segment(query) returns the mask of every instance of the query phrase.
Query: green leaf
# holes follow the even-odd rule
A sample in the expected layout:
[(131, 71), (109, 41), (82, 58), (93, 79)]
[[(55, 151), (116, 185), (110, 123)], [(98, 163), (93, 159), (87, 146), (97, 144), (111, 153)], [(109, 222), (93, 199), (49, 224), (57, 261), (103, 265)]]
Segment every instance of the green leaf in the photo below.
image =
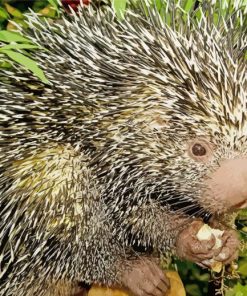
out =
[(54, 18), (56, 15), (56, 8), (55, 10), (54, 6), (50, 5), (47, 5), (47, 6), (39, 11), (37, 12), (40, 14), (46, 17)]
[(8, 69), (12, 67), (12, 66), (9, 62), (5, 61), (1, 61), (0, 59), (0, 68), (7, 68)]
[(238, 273), (239, 271), (242, 275), (247, 276), (247, 261), (245, 260), (241, 261), (239, 263)]
[(184, 7), (185, 12), (189, 13), (193, 8), (195, 4), (195, 1), (193, 0), (187, 0), (186, 2), (185, 0)]
[(226, 296), (246, 296), (247, 294), (247, 286), (244, 286), (239, 283), (236, 284), (238, 285), (235, 285), (233, 289), (229, 290), (226, 294)]
[(3, 41), (8, 43), (13, 42), (18, 42), (31, 43), (31, 40), (28, 39), (24, 37), (17, 33), (5, 30), (1, 30), (0, 33), (0, 41)]
[(187, 292), (191, 295), (196, 296), (201, 296), (201, 294), (199, 286), (195, 284), (187, 284), (185, 287)]
[(155, 0), (154, 3), (158, 11), (160, 11), (162, 7), (162, 1), (160, 0)]
[(34, 12), (37, 12), (42, 9), (48, 4), (43, 1), (34, 1), (32, 5), (32, 7), (31, 7)]
[(238, 216), (238, 219), (247, 219), (247, 209), (242, 209), (244, 210), (241, 210)]
[(10, 44), (0, 47), (0, 51), (4, 50), (15, 49), (38, 49), (38, 48), (40, 49), (41, 47), (36, 45), (28, 44)]
[(0, 20), (4, 20), (8, 18), (8, 13), (7, 13), (5, 9), (4, 11), (4, 9), (0, 7)]
[(203, 13), (202, 9), (200, 6), (195, 12), (195, 17), (193, 17), (199, 21), (201, 20)]
[(124, 19), (124, 15), (126, 7), (127, 1), (128, 0), (113, 0), (113, 3), (112, 4), (116, 14), (119, 20)]
[(16, 8), (12, 6), (7, 3), (5, 3), (5, 6), (8, 13), (13, 16), (17, 18), (23, 19), (24, 17), (24, 15), (20, 12), (22, 11), (20, 11)]
[(55, 0), (48, 0), (49, 3), (55, 8), (56, 8), (57, 11), (58, 8), (58, 2)]
[(0, 51), (2, 52), (8, 56), (8, 57), (22, 65), (29, 70), (33, 72), (34, 75), (41, 79), (41, 81), (45, 83), (49, 83), (48, 79), (45, 76), (42, 70), (42, 69), (39, 68), (36, 62), (22, 54), (11, 50), (4, 50)]
[(28, 28), (28, 24), (22, 19), (14, 18), (10, 21), (9, 22), (7, 28), (8, 31), (12, 29), (9, 28), (13, 27), (12, 31), (13, 30), (15, 30), (16, 32), (17, 28), (16, 24), (23, 28)]

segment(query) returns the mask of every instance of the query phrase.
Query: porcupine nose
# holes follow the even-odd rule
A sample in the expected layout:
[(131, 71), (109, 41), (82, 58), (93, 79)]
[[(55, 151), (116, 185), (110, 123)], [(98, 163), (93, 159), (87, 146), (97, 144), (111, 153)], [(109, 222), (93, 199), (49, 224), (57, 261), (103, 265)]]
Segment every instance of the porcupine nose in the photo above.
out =
[(242, 159), (236, 159), (226, 160), (222, 161), (219, 168), (213, 173), (211, 175), (207, 182), (208, 184), (209, 194), (213, 194), (212, 198), (219, 200), (226, 203), (230, 207), (238, 209), (247, 207), (247, 157)]

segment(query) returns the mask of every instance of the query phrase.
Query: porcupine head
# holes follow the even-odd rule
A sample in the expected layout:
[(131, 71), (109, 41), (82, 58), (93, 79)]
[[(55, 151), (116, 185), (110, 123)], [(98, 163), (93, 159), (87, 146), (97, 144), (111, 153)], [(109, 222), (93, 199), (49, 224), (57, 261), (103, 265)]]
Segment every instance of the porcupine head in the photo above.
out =
[(1, 114), (0, 118), (1, 206), (0, 230), (1, 240), (1, 268), (0, 295), (72, 295), (80, 282), (123, 286), (136, 295), (163, 295), (169, 287), (169, 282), (157, 264), (159, 257), (170, 252), (208, 268), (208, 259), (214, 258), (226, 264), (237, 257), (238, 240), (234, 231), (225, 226), (221, 249), (214, 250), (214, 236), (202, 243), (196, 239), (196, 233), (203, 224), (212, 220), (222, 222), (222, 216), (246, 205), (247, 195), (247, 150), (246, 63), (244, 56), (245, 36), (230, 23), (231, 31), (225, 28), (217, 29), (206, 17), (199, 23), (186, 22), (179, 31), (163, 24), (156, 11), (151, 9), (147, 15), (128, 13), (122, 22), (115, 21), (112, 11), (96, 11), (90, 6), (64, 19), (62, 23), (43, 23), (31, 14), (28, 19), (30, 28), (29, 35), (34, 42), (47, 50), (37, 50), (36, 59), (51, 84), (43, 84), (25, 70), (15, 67), (11, 70), (0, 70), (0, 86)]

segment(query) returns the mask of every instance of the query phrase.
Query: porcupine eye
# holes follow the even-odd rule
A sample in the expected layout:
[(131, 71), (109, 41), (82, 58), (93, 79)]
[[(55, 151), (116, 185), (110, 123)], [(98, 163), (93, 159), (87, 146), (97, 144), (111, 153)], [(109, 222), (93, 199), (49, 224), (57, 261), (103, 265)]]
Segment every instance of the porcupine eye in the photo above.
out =
[(196, 139), (190, 142), (189, 143), (189, 150), (188, 152), (190, 157), (197, 161), (208, 161), (211, 156), (212, 156), (213, 152), (212, 145), (208, 141), (200, 139)]
[(197, 143), (193, 145), (192, 148), (192, 153), (196, 156), (202, 156), (206, 155), (207, 151), (205, 147), (199, 143)]

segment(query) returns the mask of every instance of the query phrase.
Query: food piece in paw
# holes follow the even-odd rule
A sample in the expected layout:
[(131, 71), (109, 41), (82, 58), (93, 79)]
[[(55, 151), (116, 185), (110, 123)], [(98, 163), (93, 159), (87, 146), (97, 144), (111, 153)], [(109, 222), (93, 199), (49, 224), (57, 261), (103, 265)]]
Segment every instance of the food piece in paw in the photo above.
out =
[[(213, 234), (215, 237), (215, 244), (212, 249), (217, 249), (221, 247), (222, 247), (222, 241), (221, 239), (223, 235), (224, 231), (222, 231), (218, 229), (214, 229), (209, 226), (210, 225), (204, 224), (200, 229), (197, 234), (197, 236), (198, 240), (202, 241), (205, 240), (209, 240)], [(202, 263), (205, 265), (211, 266), (211, 269), (216, 272), (220, 272), (221, 271), (223, 266), (222, 262), (217, 261), (212, 258), (213, 259), (205, 260)], [(221, 254), (222, 256), (225, 254)]]

